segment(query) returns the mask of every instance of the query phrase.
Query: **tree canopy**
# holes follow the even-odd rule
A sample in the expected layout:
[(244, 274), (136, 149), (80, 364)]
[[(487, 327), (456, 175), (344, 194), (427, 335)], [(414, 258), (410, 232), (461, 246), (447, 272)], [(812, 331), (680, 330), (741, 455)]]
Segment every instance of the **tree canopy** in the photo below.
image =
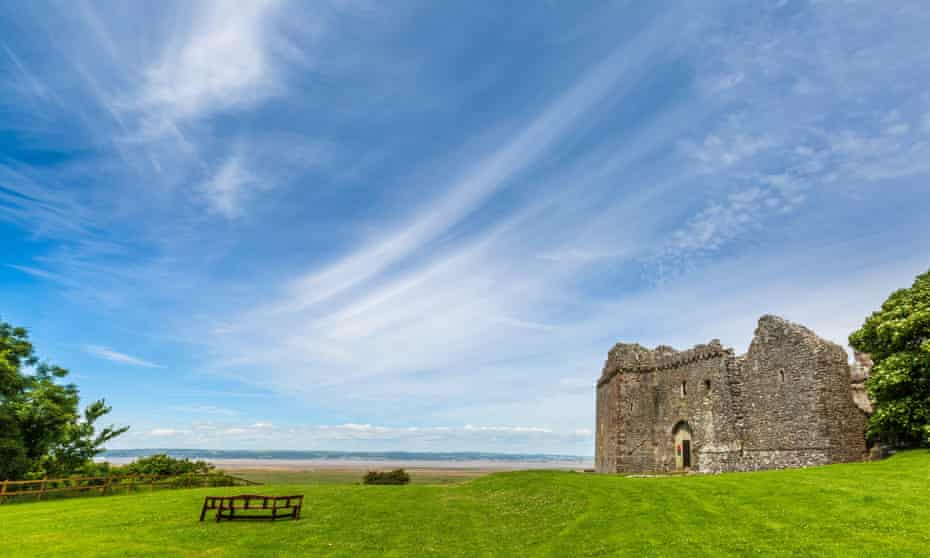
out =
[(880, 309), (867, 318), (863, 326), (851, 334), (849, 340), (851, 346), (858, 351), (869, 353), (874, 363), (871, 374), (865, 385), (874, 403), (874, 412), (871, 417), (869, 432), (871, 436), (904, 443), (930, 443), (930, 271), (918, 276), (911, 287), (896, 291), (889, 296)]
[(125, 432), (129, 428), (110, 425), (98, 430), (95, 422), (112, 410), (103, 400), (94, 401), (81, 412), (79, 408), (79, 389), (72, 383), (60, 383), (69, 373), (67, 369), (41, 361), (38, 357), (25, 329), (0, 321), (0, 479), (65, 475), (77, 472), (90, 463), (93, 457), (101, 452), (106, 442)]

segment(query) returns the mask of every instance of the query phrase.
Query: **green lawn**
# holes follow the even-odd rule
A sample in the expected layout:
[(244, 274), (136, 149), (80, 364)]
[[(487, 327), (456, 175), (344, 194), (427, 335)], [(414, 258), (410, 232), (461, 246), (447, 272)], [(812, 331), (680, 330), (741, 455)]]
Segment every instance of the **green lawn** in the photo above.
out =
[(930, 556), (930, 452), (913, 450), (883, 462), (832, 466), (805, 470), (649, 479), (562, 472), (499, 473), (457, 484), (376, 487), (347, 484), (275, 485), (253, 488), (276, 494), (299, 492), (307, 495), (304, 517), (298, 522), (256, 523), (198, 523), (197, 517), (204, 494), (242, 492), (242, 488), (179, 490), (121, 496), (81, 498), (0, 506), (0, 551), (12, 556), (435, 556), (672, 556)]

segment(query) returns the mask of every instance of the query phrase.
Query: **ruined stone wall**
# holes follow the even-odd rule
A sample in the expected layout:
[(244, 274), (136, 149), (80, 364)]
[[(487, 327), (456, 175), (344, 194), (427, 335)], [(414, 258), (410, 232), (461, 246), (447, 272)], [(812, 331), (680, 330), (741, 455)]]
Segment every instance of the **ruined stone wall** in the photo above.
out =
[(864, 434), (867, 416), (852, 400), (850, 372), (844, 349), (820, 338), (806, 328), (773, 316), (762, 316), (749, 352), (739, 358), (716, 341), (683, 352), (661, 346), (652, 351), (636, 344), (617, 344), (610, 352), (598, 384), (597, 405), (596, 467), (599, 472), (661, 472), (675, 469), (674, 426), (684, 420), (691, 428), (692, 470), (710, 472), (796, 467), (863, 459), (866, 451)]
[(809, 329), (774, 316), (762, 316), (743, 365), (742, 382), (745, 416), (742, 430), (743, 456), (740, 470), (748, 470), (807, 466), (862, 459), (865, 452), (865, 414), (853, 403), (846, 353), (841, 347), (820, 338)]
[(869, 413), (859, 406), (855, 399), (855, 387), (852, 383), (846, 352), (836, 344), (828, 343), (831, 348), (820, 353), (818, 361), (823, 380), (821, 407), (831, 419), (829, 433), (831, 447), (830, 462), (845, 462), (860, 461), (868, 458), (868, 449), (864, 433), (867, 429)]
[(610, 352), (597, 388), (597, 421), (595, 467), (598, 472), (613, 472), (631, 470), (653, 470), (640, 451), (629, 451), (643, 444), (647, 446), (644, 451), (652, 452), (653, 444), (651, 438), (651, 419), (648, 415), (651, 397), (647, 389), (643, 389), (642, 376), (636, 372), (654, 367), (654, 353), (639, 345), (617, 344)]
[(618, 411), (620, 400), (619, 392), (617, 388), (617, 381), (598, 386), (596, 404), (595, 461), (595, 468), (597, 472), (614, 472), (618, 471), (616, 459), (617, 438), (621, 430)]
[(743, 364), (742, 387), (746, 414), (742, 431), (743, 453), (741, 468), (749, 470), (824, 464), (829, 462), (829, 423), (823, 412), (821, 395), (822, 371), (818, 369), (818, 342), (799, 326), (778, 319), (762, 317)]

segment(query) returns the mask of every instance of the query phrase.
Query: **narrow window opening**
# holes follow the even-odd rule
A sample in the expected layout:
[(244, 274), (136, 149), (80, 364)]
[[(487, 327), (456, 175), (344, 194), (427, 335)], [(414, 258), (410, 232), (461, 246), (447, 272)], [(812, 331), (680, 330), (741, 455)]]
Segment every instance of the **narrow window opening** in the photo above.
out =
[(687, 392), (686, 381), (682, 381), (681, 384), (681, 396), (683, 397), (687, 395)]
[(779, 372), (780, 376), (780, 381), (783, 382), (785, 381), (785, 374), (784, 370), (780, 370)]
[(705, 379), (704, 382), (705, 389), (709, 391), (711, 388), (711, 382), (709, 379)]
[(629, 406), (629, 411), (632, 412), (633, 412), (634, 408), (634, 402), (632, 401), (630, 401)]

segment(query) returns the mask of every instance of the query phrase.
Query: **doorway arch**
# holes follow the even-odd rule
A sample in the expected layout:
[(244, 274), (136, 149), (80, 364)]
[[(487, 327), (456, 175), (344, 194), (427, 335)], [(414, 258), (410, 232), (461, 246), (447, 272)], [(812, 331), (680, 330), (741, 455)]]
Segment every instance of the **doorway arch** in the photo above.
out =
[(689, 470), (692, 466), (692, 435), (691, 428), (687, 421), (680, 421), (673, 427), (675, 464), (676, 470), (682, 471)]

